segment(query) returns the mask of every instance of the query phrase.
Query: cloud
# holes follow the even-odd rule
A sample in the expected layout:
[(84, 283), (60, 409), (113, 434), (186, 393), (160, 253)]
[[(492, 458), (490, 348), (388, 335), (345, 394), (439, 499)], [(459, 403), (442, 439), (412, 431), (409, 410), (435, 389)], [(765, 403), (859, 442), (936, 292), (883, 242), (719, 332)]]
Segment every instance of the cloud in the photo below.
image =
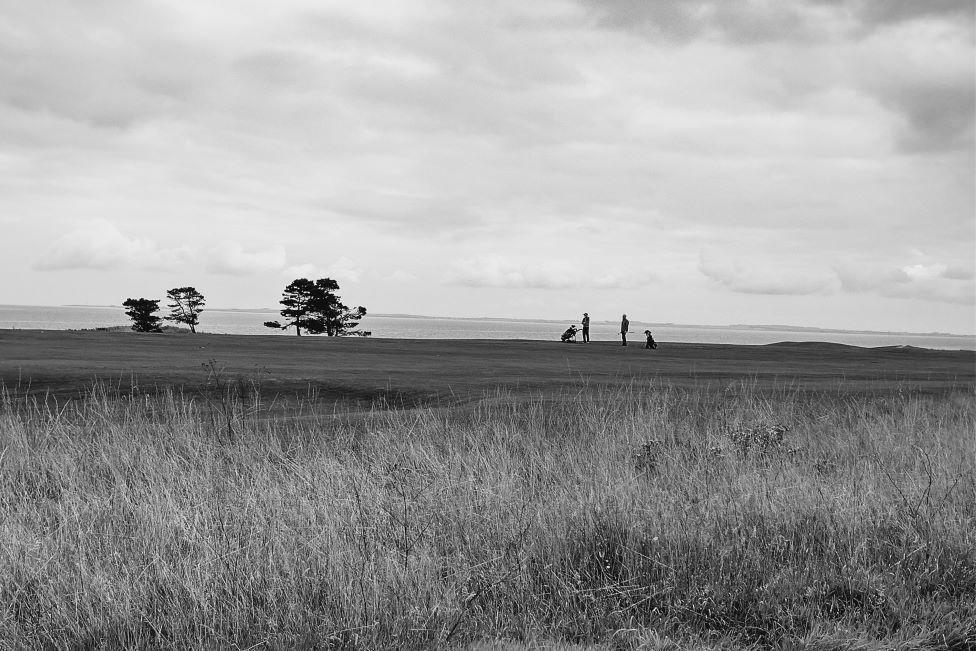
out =
[(606, 28), (637, 34), (659, 49), (680, 43), (695, 49), (709, 45), (731, 59), (753, 56), (753, 71), (741, 77), (750, 86), (753, 99), (765, 99), (793, 110), (826, 95), (845, 92), (853, 109), (859, 97), (870, 96), (900, 120), (893, 134), (901, 151), (917, 153), (972, 149), (973, 128), (976, 111), (976, 61), (972, 55), (976, 6), (971, 0), (939, 0), (932, 2), (908, 0), (807, 0), (792, 2), (701, 0), (583, 0), (593, 16)]
[(899, 138), (900, 144), (906, 151), (921, 152), (940, 151), (948, 149), (964, 149), (971, 146), (974, 121), (974, 95), (972, 82), (959, 85), (941, 85), (922, 83), (906, 88), (897, 89), (892, 93), (886, 95), (886, 100), (902, 113), (906, 121), (905, 129)]
[(123, 131), (143, 121), (178, 111), (190, 100), (208, 92), (215, 72), (216, 57), (205, 40), (192, 41), (171, 26), (177, 24), (171, 11), (144, 3), (94, 2), (81, 7), (62, 2), (47, 8), (22, 4), (5, 4), (4, 32), (0, 49), (0, 101), (31, 113), (53, 115), (97, 130)]
[(208, 249), (206, 270), (213, 273), (235, 275), (259, 275), (273, 273), (292, 279), (297, 278), (306, 278), (315, 279), (325, 277), (347, 282), (358, 282), (364, 271), (347, 257), (340, 257), (331, 264), (302, 263), (294, 264), (290, 263), (284, 247), (279, 245), (263, 249), (246, 249), (240, 243), (233, 241), (225, 241)]
[[(944, 18), (956, 21), (968, 22), (971, 26), (976, 16), (976, 7), (971, 0), (928, 0), (921, 2), (917, 0), (862, 0), (854, 5), (863, 24), (874, 26), (884, 25), (920, 19)], [(841, 3), (847, 0), (833, 0)]]
[(325, 277), (329, 277), (329, 273), (323, 268), (317, 265), (309, 263), (288, 266), (280, 271), (282, 275), (292, 279), (303, 278), (315, 279)]
[(351, 282), (355, 282), (359, 281), (364, 270), (351, 260), (345, 257), (340, 257), (333, 263), (327, 267), (327, 273), (332, 277), (339, 280), (345, 280)]
[(323, 266), (307, 263), (289, 266), (282, 270), (282, 274), (290, 278), (306, 278), (315, 279), (325, 277), (332, 278), (339, 281), (352, 282), (359, 282), (364, 270), (347, 257), (339, 257), (332, 265)]
[(842, 28), (852, 32), (868, 33), (890, 26), (918, 20), (973, 24), (975, 10), (971, 0), (793, 0), (789, 2), (746, 0), (734, 3), (721, 0), (581, 0), (603, 27), (628, 31), (656, 40), (663, 39), (684, 42), (699, 38), (719, 38), (738, 43), (763, 43), (773, 41), (792, 41), (825, 36)]
[(641, 0), (582, 0), (603, 27), (633, 32), (654, 42), (686, 43), (698, 39), (717, 39), (740, 44), (806, 40), (825, 33), (833, 21), (831, 13), (845, 16), (851, 12), (831, 11), (829, 4), (814, 0), (805, 2), (766, 2), (753, 0), (731, 3), (724, 0), (656, 0), (652, 2)]
[(976, 111), (976, 60), (973, 56), (973, 39), (971, 30), (957, 25), (943, 25), (927, 23), (899, 23), (858, 43), (853, 50), (855, 77), (852, 82), (901, 119), (900, 131), (896, 134), (900, 148), (910, 152), (924, 152), (956, 149), (971, 152)]
[(396, 269), (384, 278), (384, 282), (395, 284), (407, 284), (416, 283), (418, 279), (415, 275), (401, 269)]
[(81, 269), (109, 270), (122, 268), (159, 270), (179, 266), (185, 263), (191, 255), (190, 247), (163, 248), (150, 239), (124, 235), (114, 224), (103, 218), (87, 221), (55, 240), (52, 244), (34, 264), (34, 269), (43, 271)]
[(901, 270), (910, 280), (917, 281), (923, 281), (936, 279), (944, 276), (948, 268), (945, 264), (915, 264), (902, 267)]
[(897, 266), (873, 265), (857, 265), (849, 263), (837, 266), (836, 272), (844, 290), (853, 293), (869, 293), (891, 298), (908, 299), (959, 304), (976, 304), (976, 274), (970, 269), (938, 263)]
[(245, 250), (240, 243), (233, 241), (225, 241), (210, 248), (206, 253), (206, 270), (212, 273), (234, 275), (255, 275), (271, 272), (279, 272), (287, 266), (287, 257), (284, 247), (279, 245), (262, 250)]
[(630, 271), (611, 269), (594, 272), (572, 265), (560, 262), (520, 264), (492, 257), (476, 258), (457, 260), (452, 264), (450, 276), (452, 282), (471, 287), (490, 287), (528, 289), (565, 289), (576, 288), (617, 289), (638, 286), (654, 279), (653, 273), (645, 269)]
[(78, 269), (107, 270), (123, 269), (144, 270), (170, 270), (184, 267), (196, 260), (204, 260), (204, 271), (220, 275), (247, 276), (278, 274), (289, 277), (329, 277), (348, 282), (357, 282), (364, 271), (347, 257), (340, 257), (329, 265), (301, 264), (290, 264), (284, 246), (279, 245), (263, 248), (247, 248), (237, 241), (224, 241), (208, 246), (196, 246), (184, 245), (172, 248), (162, 247), (150, 239), (126, 235), (108, 220), (96, 219), (87, 221), (56, 239), (40, 258), (34, 262), (33, 268), (40, 271), (52, 271)]
[(831, 293), (835, 288), (836, 282), (830, 274), (815, 270), (799, 269), (789, 262), (778, 263), (767, 256), (756, 254), (745, 257), (734, 257), (713, 251), (704, 251), (700, 252), (698, 269), (702, 274), (724, 287), (738, 293), (774, 295), (807, 295)]
[(976, 265), (968, 267), (961, 265), (950, 265), (945, 268), (945, 272), (941, 275), (945, 278), (951, 280), (974, 280), (976, 277)]

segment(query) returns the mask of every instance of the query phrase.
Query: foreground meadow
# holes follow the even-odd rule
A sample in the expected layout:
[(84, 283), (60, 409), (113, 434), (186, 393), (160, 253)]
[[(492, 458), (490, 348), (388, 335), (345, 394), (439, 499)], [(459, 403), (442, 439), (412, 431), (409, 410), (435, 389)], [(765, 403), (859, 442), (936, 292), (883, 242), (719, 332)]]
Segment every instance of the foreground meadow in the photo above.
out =
[(335, 647), (410, 648), (506, 642), (530, 645), (569, 643), (625, 648), (963, 648), (976, 643), (976, 406), (971, 392), (854, 394), (840, 390), (815, 392), (738, 383), (711, 389), (636, 382), (626, 387), (586, 387), (531, 397), (498, 390), (464, 406), (349, 410), (295, 397), (286, 410), (243, 385), (188, 396), (172, 390), (117, 395), (95, 386), (87, 396), (67, 402), (5, 395), (0, 403), (0, 636), (3, 646)]

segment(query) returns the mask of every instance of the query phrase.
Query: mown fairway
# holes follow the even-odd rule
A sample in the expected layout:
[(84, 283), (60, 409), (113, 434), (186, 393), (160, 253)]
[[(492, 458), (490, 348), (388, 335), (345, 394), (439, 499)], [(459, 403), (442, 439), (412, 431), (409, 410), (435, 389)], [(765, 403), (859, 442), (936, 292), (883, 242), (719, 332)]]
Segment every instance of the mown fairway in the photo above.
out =
[(225, 380), (246, 382), (264, 395), (314, 391), (319, 397), (369, 400), (379, 397), (410, 405), (436, 398), (465, 401), (502, 386), (521, 395), (578, 386), (625, 386), (635, 382), (661, 382), (676, 386), (719, 386), (744, 379), (765, 386), (788, 384), (802, 390), (883, 391), (901, 388), (936, 392), (973, 387), (976, 382), (976, 352), (909, 349), (870, 349), (822, 343), (788, 343), (765, 346), (745, 346), (662, 343), (658, 350), (643, 350), (637, 342), (625, 348), (612, 343), (566, 344), (555, 342), (472, 340), (456, 341), (264, 336), (155, 334), (0, 330), (0, 378), (13, 394), (49, 392), (67, 398), (85, 391), (97, 379), (127, 390), (134, 384), (144, 391), (168, 387), (194, 389), (213, 381), (215, 373)]

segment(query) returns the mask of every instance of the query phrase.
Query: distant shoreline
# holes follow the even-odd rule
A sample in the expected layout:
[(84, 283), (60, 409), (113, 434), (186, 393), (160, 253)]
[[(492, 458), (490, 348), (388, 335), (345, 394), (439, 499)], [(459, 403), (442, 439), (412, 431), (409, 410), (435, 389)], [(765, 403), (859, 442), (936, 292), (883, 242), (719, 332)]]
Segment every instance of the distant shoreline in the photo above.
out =
[[(714, 330), (733, 330), (836, 334), (906, 336), (929, 336), (971, 338), (976, 337), (976, 333), (963, 334), (939, 331), (918, 332), (899, 330), (886, 331), (876, 330), (831, 328), (777, 324), (729, 324), (725, 325), (707, 324), (694, 324), (671, 322), (649, 322), (633, 320), (632, 324), (655, 328), (692, 328)], [(511, 317), (469, 317), (441, 316), (401, 313), (373, 313), (366, 317), (414, 319), (432, 319), (450, 321), (504, 322), (527, 323), (575, 323), (578, 319), (521, 318)], [(205, 308), (212, 312), (276, 314), (280, 311), (276, 308), (214, 308)], [(0, 307), (27, 307), (38, 308), (51, 307), (123, 309), (117, 305), (66, 304), (57, 306), (35, 305), (0, 305)], [(617, 325), (617, 320), (594, 320), (593, 325)]]

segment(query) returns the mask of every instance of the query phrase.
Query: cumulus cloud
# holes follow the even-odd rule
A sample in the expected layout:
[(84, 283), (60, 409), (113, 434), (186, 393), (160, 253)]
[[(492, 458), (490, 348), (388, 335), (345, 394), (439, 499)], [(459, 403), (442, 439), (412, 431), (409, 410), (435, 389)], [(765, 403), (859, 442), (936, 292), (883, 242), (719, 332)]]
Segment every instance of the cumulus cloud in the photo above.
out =
[(338, 281), (355, 282), (359, 281), (364, 270), (348, 258), (343, 256), (335, 260), (332, 264), (323, 266), (309, 263), (288, 266), (282, 270), (282, 274), (290, 278), (306, 278), (315, 279), (325, 277), (333, 278)]
[(206, 270), (212, 273), (232, 275), (257, 275), (276, 274), (291, 279), (304, 277), (314, 279), (325, 277), (347, 282), (358, 282), (364, 270), (347, 257), (341, 256), (330, 264), (304, 263), (291, 263), (283, 245), (278, 245), (266, 248), (246, 248), (237, 241), (226, 241), (209, 248), (206, 254), (207, 259)]
[(291, 265), (281, 270), (281, 275), (291, 278), (306, 278), (315, 279), (323, 277), (329, 277), (329, 273), (324, 268), (314, 264), (308, 263)]
[(279, 272), (287, 266), (287, 257), (284, 247), (279, 245), (265, 249), (247, 250), (240, 243), (233, 241), (225, 241), (211, 247), (206, 253), (206, 270), (212, 273), (234, 275), (254, 275), (272, 272)]
[(161, 247), (151, 239), (124, 235), (110, 220), (96, 219), (87, 221), (56, 239), (34, 264), (35, 269), (44, 271), (82, 269), (106, 270), (123, 268), (142, 269), (164, 269), (181, 265), (191, 256), (191, 249), (186, 246), (171, 248)]
[(701, 273), (720, 285), (738, 293), (776, 295), (807, 295), (831, 293), (835, 288), (835, 281), (830, 273), (818, 270), (798, 269), (789, 262), (783, 260), (779, 263), (767, 255), (731, 256), (715, 251), (704, 251), (700, 252), (698, 269)]
[(933, 280), (937, 278), (944, 277), (948, 269), (947, 265), (941, 264), (915, 264), (902, 267), (901, 270), (910, 280), (917, 281)]
[(480, 257), (457, 260), (452, 264), (450, 278), (455, 283), (472, 287), (490, 287), (532, 289), (560, 289), (579, 288), (616, 289), (638, 286), (654, 279), (654, 274), (646, 269), (627, 271), (616, 269), (593, 270), (566, 263), (554, 262), (538, 262), (521, 264), (494, 257)]
[(202, 262), (204, 271), (219, 275), (248, 276), (275, 274), (290, 277), (328, 277), (347, 282), (357, 282), (361, 277), (364, 270), (347, 257), (340, 257), (329, 264), (290, 263), (284, 246), (247, 247), (236, 241), (224, 241), (214, 244), (182, 245), (178, 247), (162, 247), (150, 238), (127, 235), (108, 220), (96, 219), (86, 221), (56, 239), (33, 264), (33, 268), (40, 271), (53, 271), (79, 269), (104, 270), (171, 270), (184, 267), (195, 262)]
[(843, 290), (854, 293), (871, 293), (890, 298), (908, 299), (959, 304), (976, 304), (976, 284), (973, 271), (967, 268), (937, 263), (891, 266), (848, 263), (837, 267), (836, 272)]

